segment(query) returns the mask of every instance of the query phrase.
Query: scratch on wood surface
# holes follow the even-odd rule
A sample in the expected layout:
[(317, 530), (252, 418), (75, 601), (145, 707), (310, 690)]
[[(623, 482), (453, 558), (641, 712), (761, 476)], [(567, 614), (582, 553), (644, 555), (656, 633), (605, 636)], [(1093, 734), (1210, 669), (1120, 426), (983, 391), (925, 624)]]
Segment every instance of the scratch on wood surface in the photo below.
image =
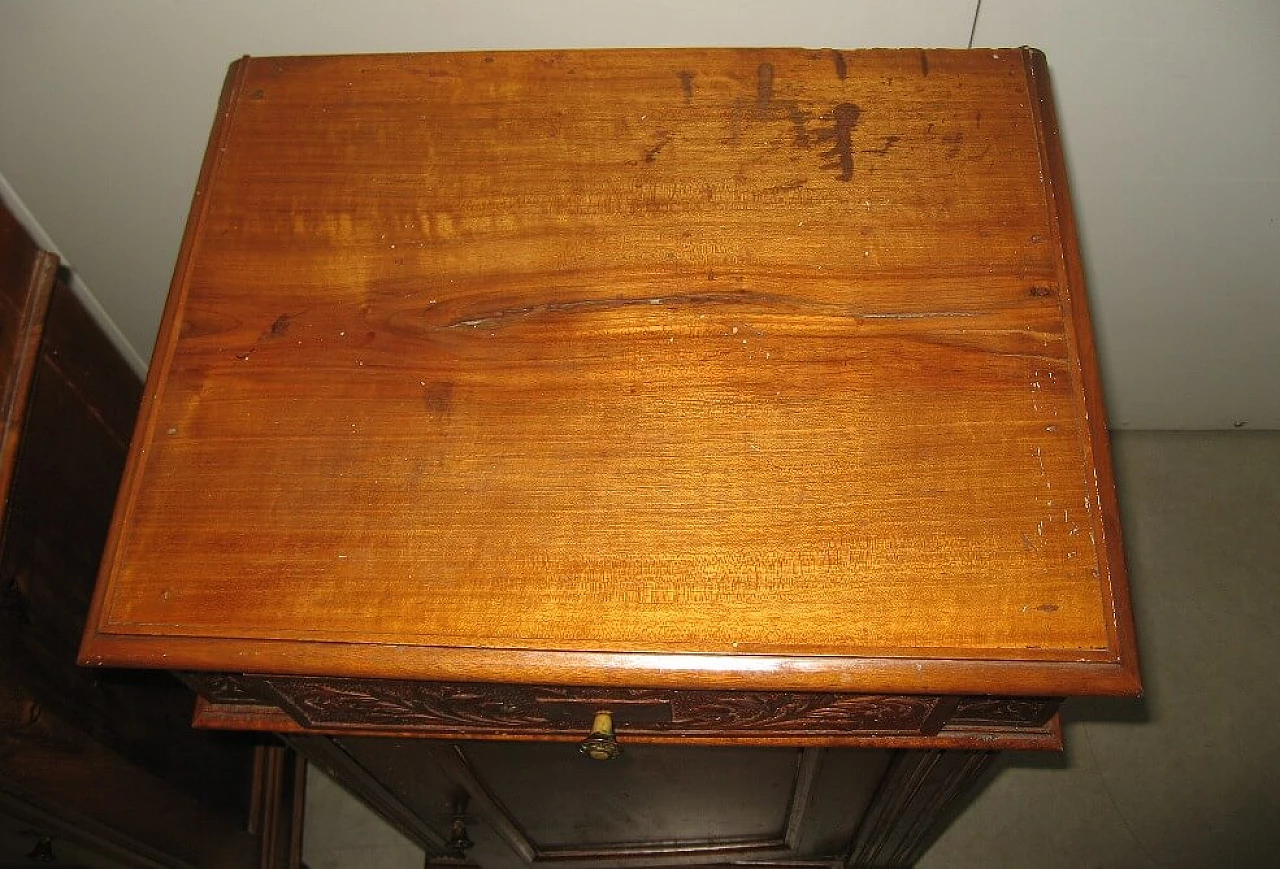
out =
[(782, 295), (742, 292), (738, 293), (691, 293), (652, 297), (581, 299), (527, 305), (501, 309), (451, 321), (431, 328), (455, 329), (501, 326), (512, 320), (550, 314), (616, 310), (629, 307), (668, 305), (742, 306), (747, 305), (787, 309), (806, 315), (857, 320), (916, 320), (981, 317), (992, 313), (986, 310), (897, 311), (865, 311), (853, 306), (820, 302)]
[(931, 311), (927, 312), (868, 312), (854, 315), (866, 319), (912, 319), (935, 318), (966, 317), (979, 316), (989, 312), (981, 311)]
[(896, 135), (891, 135), (885, 138), (884, 145), (880, 148), (866, 151), (865, 153), (878, 155), (882, 156), (887, 154), (893, 146), (900, 142), (900, 137)]
[(806, 185), (808, 179), (795, 179), (786, 183), (770, 188), (769, 192), (784, 193), (800, 189)]

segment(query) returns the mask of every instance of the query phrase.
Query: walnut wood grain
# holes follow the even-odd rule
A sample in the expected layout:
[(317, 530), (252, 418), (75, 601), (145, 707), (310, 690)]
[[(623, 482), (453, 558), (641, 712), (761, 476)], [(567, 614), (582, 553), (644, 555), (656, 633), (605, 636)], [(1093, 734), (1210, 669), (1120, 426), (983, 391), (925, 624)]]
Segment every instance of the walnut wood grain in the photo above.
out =
[(1064, 695), (1139, 691), (1088, 315), (1043, 64), (1029, 51), (852, 52), (775, 50), (682, 50), (244, 59), (233, 67), (189, 221), (83, 656), (85, 663), (336, 676), (613, 686), (870, 693)]

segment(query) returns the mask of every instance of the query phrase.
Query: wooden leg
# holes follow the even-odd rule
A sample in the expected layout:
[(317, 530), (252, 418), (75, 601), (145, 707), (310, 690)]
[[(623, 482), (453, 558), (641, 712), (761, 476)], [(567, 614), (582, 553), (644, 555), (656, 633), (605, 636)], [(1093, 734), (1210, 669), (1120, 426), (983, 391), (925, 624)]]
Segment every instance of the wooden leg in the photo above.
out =
[(306, 762), (292, 750), (282, 745), (259, 746), (255, 759), (255, 785), (250, 830), (259, 836), (259, 869), (300, 869), (305, 800)]
[(878, 791), (857, 832), (845, 864), (846, 869), (882, 869), (913, 866), (941, 830), (939, 825), (977, 782), (997, 753), (992, 751), (920, 750), (902, 750), (893, 758)]

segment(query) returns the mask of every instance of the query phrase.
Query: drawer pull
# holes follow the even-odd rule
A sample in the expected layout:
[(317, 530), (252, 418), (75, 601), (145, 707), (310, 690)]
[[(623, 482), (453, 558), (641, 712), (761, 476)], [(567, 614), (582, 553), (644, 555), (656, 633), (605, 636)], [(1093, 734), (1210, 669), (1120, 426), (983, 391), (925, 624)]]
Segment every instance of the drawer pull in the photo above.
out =
[(580, 743), (580, 751), (593, 759), (602, 761), (614, 759), (622, 753), (614, 732), (612, 713), (608, 711), (599, 711), (595, 715), (590, 735)]
[(474, 843), (469, 837), (464, 818), (459, 817), (455, 817), (452, 822), (451, 835), (449, 839), (446, 843), (446, 847), (455, 851), (462, 853), (473, 847)]

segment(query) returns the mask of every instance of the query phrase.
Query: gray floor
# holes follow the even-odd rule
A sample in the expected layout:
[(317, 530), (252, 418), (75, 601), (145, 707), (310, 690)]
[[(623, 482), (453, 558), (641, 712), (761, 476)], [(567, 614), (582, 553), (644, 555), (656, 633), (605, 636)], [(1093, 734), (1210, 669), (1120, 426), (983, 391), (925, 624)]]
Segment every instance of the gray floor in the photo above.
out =
[[(976, 801), (958, 818), (920, 864), (921, 869), (1103, 867), (1109, 869), (1280, 865), (1280, 686), (1273, 669), (1280, 656), (1280, 433), (1132, 433), (1118, 434), (1115, 444), (1124, 526), (1147, 693), (1143, 701), (1076, 701), (1065, 709), (1067, 749), (1065, 755), (1006, 755)], [(313, 773), (306, 831), (306, 860), (313, 869), (421, 869), (420, 853), (322, 777)]]

